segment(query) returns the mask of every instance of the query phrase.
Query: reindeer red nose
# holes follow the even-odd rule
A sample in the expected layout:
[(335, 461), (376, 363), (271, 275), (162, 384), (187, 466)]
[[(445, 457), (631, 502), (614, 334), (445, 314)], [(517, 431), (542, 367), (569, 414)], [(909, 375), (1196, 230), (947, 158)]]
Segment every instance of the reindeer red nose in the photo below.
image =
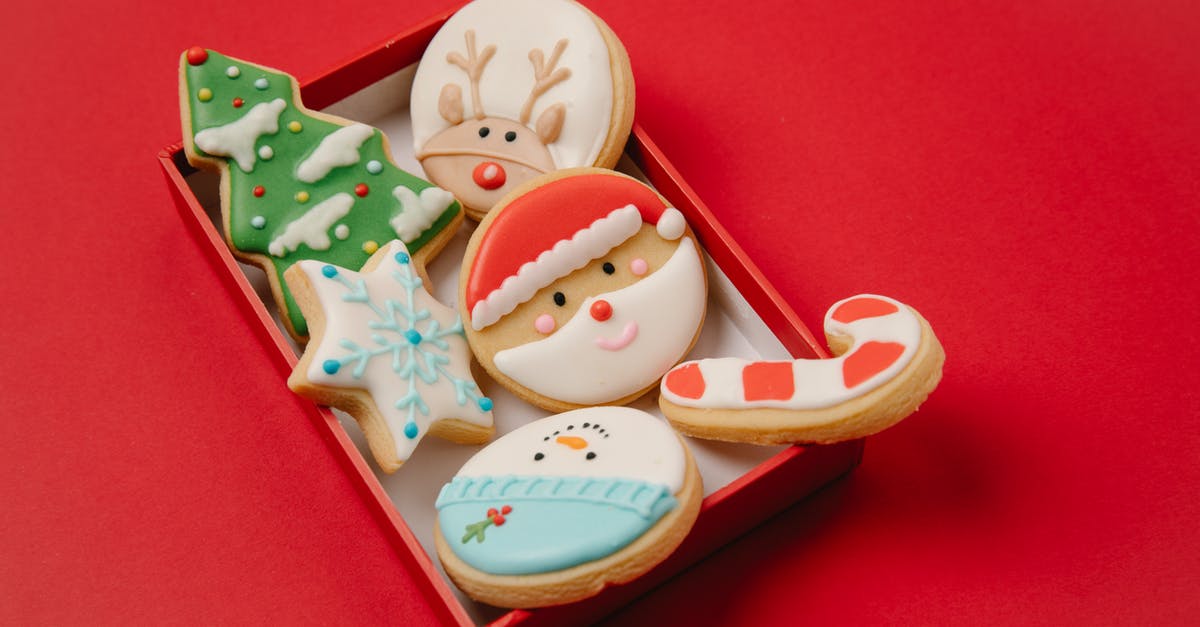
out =
[(478, 164), (473, 171), (473, 181), (480, 187), (486, 190), (492, 190), (500, 187), (506, 183), (506, 172), (500, 164), (490, 161), (485, 161)]
[(590, 308), (590, 315), (597, 321), (602, 322), (611, 318), (613, 312), (611, 304), (606, 301), (601, 299), (594, 302)]

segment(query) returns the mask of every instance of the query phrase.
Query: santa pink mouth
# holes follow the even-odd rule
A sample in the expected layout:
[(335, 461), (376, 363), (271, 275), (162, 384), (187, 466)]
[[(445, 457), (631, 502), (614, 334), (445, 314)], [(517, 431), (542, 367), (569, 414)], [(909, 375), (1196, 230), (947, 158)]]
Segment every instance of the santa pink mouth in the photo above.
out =
[(638, 326), (636, 322), (630, 321), (624, 328), (621, 334), (617, 338), (611, 339), (600, 337), (595, 338), (596, 345), (602, 349), (610, 351), (615, 351), (620, 350), (627, 346), (637, 337), (638, 331)]

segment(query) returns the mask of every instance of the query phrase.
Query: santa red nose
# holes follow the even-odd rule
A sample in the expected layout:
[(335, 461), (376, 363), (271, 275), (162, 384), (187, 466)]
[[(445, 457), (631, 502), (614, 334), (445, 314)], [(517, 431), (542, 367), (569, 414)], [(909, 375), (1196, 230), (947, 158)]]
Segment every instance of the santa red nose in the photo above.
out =
[(506, 181), (506, 172), (500, 164), (490, 161), (483, 161), (474, 168), (472, 176), (475, 183), (480, 187), (486, 190), (492, 190), (500, 187), (504, 185)]
[(604, 300), (600, 299), (595, 301), (590, 308), (590, 314), (597, 322), (604, 322), (612, 317), (613, 311), (611, 304)]

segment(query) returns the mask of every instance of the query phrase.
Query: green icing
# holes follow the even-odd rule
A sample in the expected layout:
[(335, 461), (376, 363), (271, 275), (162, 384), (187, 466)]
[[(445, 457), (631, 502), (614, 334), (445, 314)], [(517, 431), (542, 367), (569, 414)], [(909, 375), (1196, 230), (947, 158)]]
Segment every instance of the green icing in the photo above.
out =
[[(256, 155), (265, 145), (274, 153), (268, 160), (257, 156), (250, 172), (244, 171), (233, 158), (215, 157), (195, 148), (201, 156), (226, 160), (229, 172), (228, 229), (233, 248), (243, 252), (260, 254), (272, 260), (291, 324), (299, 335), (307, 335), (307, 326), (283, 278), (284, 271), (299, 260), (314, 259), (347, 268), (360, 268), (371, 255), (363, 249), (366, 242), (373, 242), (381, 248), (397, 236), (389, 221), (403, 210), (391, 191), (399, 185), (418, 192), (434, 185), (394, 166), (383, 146), (383, 135), (377, 130), (360, 146), (358, 163), (337, 167), (315, 183), (302, 183), (296, 176), (297, 168), (327, 135), (344, 126), (306, 114), (294, 98), (293, 79), (285, 74), (242, 62), (209, 50), (207, 60), (199, 65), (182, 64), (193, 133), (235, 122), (260, 104), (282, 99), (287, 103), (278, 120), (278, 131), (259, 136), (255, 144)], [(276, 257), (268, 251), (271, 243), (288, 225), (331, 196), (348, 192), (355, 200), (348, 214), (334, 222), (326, 233), (331, 244), (327, 250), (316, 250), (301, 242), (296, 250)], [(462, 209), (455, 201), (415, 240), (404, 243), (414, 253), (444, 229)], [(377, 174), (369, 173), (367, 163), (377, 160), (383, 167)], [(358, 184), (366, 184), (369, 192), (362, 198), (354, 193)], [(212, 97), (203, 102), (198, 95), (207, 87)], [(239, 68), (235, 79), (226, 75), (229, 67)], [(310, 195), (304, 203), (295, 198), (300, 191)], [(302, 125), (297, 133), (288, 128), (293, 121)], [(255, 86), (258, 79), (266, 79), (265, 90)], [(260, 185), (264, 193), (255, 197), (254, 189)], [(235, 97), (243, 101), (239, 108), (233, 105)]]

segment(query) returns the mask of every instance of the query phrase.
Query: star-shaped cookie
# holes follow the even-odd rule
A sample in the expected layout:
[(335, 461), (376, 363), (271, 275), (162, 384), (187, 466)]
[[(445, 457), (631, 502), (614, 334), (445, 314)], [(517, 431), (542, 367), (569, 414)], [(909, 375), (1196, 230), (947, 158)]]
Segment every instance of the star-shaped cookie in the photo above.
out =
[(312, 339), (287, 382), (294, 391), (321, 404), (337, 407), (354, 416), (364, 431), (373, 456), (385, 472), (393, 472), (407, 460), (421, 439), (428, 433), (463, 444), (482, 444), (493, 436), (492, 401), (481, 393), (470, 372), (471, 354), (465, 338), (461, 317), (452, 309), (436, 301), (424, 287), (423, 273), (398, 239), (376, 252), (358, 272), (313, 260), (300, 261), (284, 274), (309, 324)]

